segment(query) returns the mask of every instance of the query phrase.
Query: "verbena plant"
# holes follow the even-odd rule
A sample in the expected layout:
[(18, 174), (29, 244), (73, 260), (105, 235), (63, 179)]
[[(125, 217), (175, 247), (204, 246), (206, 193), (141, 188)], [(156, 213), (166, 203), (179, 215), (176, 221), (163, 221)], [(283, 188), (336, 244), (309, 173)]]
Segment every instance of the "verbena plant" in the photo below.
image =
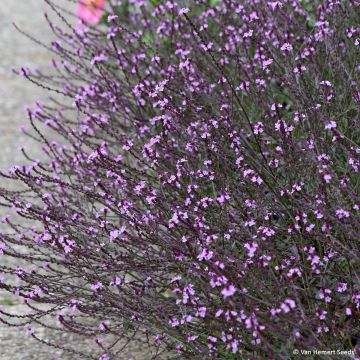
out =
[[(30, 162), (28, 167), (15, 166), (1, 175), (26, 186), (23, 191), (1, 190), (3, 205), (12, 207), (25, 222), (7, 216), (3, 219), (10, 231), (1, 233), (1, 254), (32, 265), (31, 269), (1, 266), (3, 274), (19, 276), (20, 286), (4, 280), (0, 287), (20, 296), (33, 311), (26, 319), (35, 325), (29, 332), (36, 338), (36, 325), (48, 316), (58, 317), (56, 329), (96, 339), (100, 355), (87, 354), (89, 358), (120, 359), (124, 341), (137, 339), (153, 348), (150, 359), (167, 350), (180, 358), (207, 359), (289, 359), (294, 349), (358, 351), (360, 303), (359, 135), (359, 38), (360, 2), (347, 0), (307, 1), (135, 1), (127, 2), (109, 1), (104, 23), (92, 28), (71, 26), (54, 1), (46, 0), (69, 28), (66, 33), (49, 20), (50, 27), (58, 38), (50, 48), (57, 56), (51, 75), (21, 69), (21, 74), (31, 82), (65, 98), (28, 110), (30, 122), (48, 160)], [(38, 124), (45, 124), (64, 140), (49, 141)], [(36, 304), (49, 304), (44, 311)]]

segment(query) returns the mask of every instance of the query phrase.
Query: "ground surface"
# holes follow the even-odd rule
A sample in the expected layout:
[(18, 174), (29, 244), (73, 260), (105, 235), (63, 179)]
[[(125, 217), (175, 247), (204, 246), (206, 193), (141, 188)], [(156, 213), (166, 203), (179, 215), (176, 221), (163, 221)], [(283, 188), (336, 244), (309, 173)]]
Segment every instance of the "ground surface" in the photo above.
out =
[[(27, 124), (24, 108), (25, 104), (32, 104), (38, 99), (46, 99), (46, 94), (40, 89), (36, 88), (11, 72), (11, 68), (24, 66), (45, 68), (49, 63), (49, 55), (46, 51), (30, 41), (15, 30), (12, 25), (13, 21), (20, 27), (46, 42), (52, 40), (42, 13), (48, 9), (42, 0), (28, 0), (19, 2), (12, 0), (2, 3), (0, 14), (0, 144), (1, 148), (0, 155), (0, 169), (6, 169), (15, 164), (23, 163), (22, 155), (18, 150), (20, 146), (31, 147), (36, 153), (36, 146), (28, 139), (19, 133), (19, 127), (23, 124)], [(26, 334), (23, 328), (10, 328), (0, 323), (0, 360), (38, 360), (65, 359), (63, 352), (50, 349), (34, 340)], [(25, 310), (24, 306), (9, 299), (7, 294), (0, 293), (0, 304), (14, 314), (22, 314)], [(39, 334), (44, 336), (44, 329), (38, 328)], [(8, 259), (0, 258), (0, 261), (9, 261)]]
[[(42, 0), (31, 0), (21, 1), (9, 0), (2, 3), (0, 13), (0, 151), (0, 169), (8, 169), (11, 165), (25, 162), (19, 150), (20, 145), (32, 149), (32, 154), (39, 152), (32, 141), (19, 133), (19, 127), (23, 124), (28, 124), (24, 109), (25, 104), (32, 104), (39, 99), (46, 100), (46, 93), (30, 84), (21, 78), (11, 73), (11, 68), (24, 66), (45, 68), (49, 66), (50, 57), (49, 53), (17, 32), (12, 25), (12, 21), (23, 29), (29, 32), (44, 42), (50, 42), (52, 37), (43, 15), (44, 11), (49, 10)], [(55, 359), (70, 360), (82, 359), (73, 355), (69, 355), (60, 350), (49, 348), (34, 340), (26, 334), (24, 328), (15, 327), (10, 328), (0, 323), (0, 360), (51, 360)], [(6, 294), (0, 292), (0, 304), (13, 314), (22, 314), (25, 310), (25, 306), (9, 298)], [(138, 348), (133, 349), (122, 355), (120, 359), (129, 359), (131, 354), (134, 360), (152, 358)], [(65, 343), (69, 342), (69, 338), (61, 338), (47, 332), (44, 328), (38, 327), (36, 331), (39, 336), (51, 340), (61, 340)], [(89, 344), (79, 343), (79, 347), (85, 347), (89, 350)], [(9, 261), (0, 256), (0, 262)], [(0, 209), (0, 215), (4, 213)]]
[(1, 8), (0, 15), (0, 141), (1, 145), (0, 158), (0, 168), (5, 168), (16, 162), (21, 162), (23, 156), (16, 150), (22, 145), (30, 146), (31, 142), (23, 136), (20, 136), (19, 129), (20, 125), (28, 123), (23, 109), (26, 104), (32, 104), (38, 99), (46, 99), (46, 94), (40, 89), (36, 88), (19, 77), (11, 73), (11, 68), (14, 67), (18, 68), (24, 66), (45, 68), (49, 63), (49, 56), (48, 52), (32, 42), (16, 31), (12, 24), (14, 22), (20, 27), (32, 34), (37, 38), (41, 38), (45, 42), (51, 41), (51, 34), (48, 30), (47, 24), (44, 18), (43, 14), (47, 9), (43, 0), (28, 0), (19, 2), (20, 1), (5, 1)]

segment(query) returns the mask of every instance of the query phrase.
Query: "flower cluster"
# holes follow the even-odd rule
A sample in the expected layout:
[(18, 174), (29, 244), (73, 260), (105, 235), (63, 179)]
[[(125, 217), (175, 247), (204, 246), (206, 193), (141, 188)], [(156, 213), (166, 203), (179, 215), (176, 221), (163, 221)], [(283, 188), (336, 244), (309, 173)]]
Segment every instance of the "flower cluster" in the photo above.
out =
[[(1, 175), (24, 186), (23, 191), (0, 190), (3, 202), (18, 214), (3, 218), (9, 230), (0, 234), (0, 255), (19, 259), (18, 269), (0, 266), (3, 275), (19, 277), (19, 286), (4, 280), (0, 287), (20, 296), (33, 311), (28, 320), (36, 323), (46, 316), (57, 317), (59, 329), (95, 339), (100, 359), (118, 359), (125, 341), (139, 341), (150, 348), (155, 359), (165, 352), (176, 352), (185, 358), (289, 358), (293, 348), (358, 350), (360, 302), (359, 191), (359, 74), (359, 2), (349, 0), (283, 1), (152, 1), (134, 0), (130, 2), (110, 1), (106, 26), (73, 28), (67, 33), (48, 20), (58, 40), (51, 45), (56, 57), (51, 75), (24, 69), (19, 73), (27, 79), (57, 95), (53, 102), (28, 109), (31, 135), (42, 144), (46, 160), (34, 160), (24, 151), (29, 166), (15, 166)], [(46, 126), (57, 134), (57, 141), (50, 141), (43, 130)], [(63, 16), (53, 0), (46, 0), (63, 20)], [(49, 304), (51, 309), (41, 310), (35, 303)]]

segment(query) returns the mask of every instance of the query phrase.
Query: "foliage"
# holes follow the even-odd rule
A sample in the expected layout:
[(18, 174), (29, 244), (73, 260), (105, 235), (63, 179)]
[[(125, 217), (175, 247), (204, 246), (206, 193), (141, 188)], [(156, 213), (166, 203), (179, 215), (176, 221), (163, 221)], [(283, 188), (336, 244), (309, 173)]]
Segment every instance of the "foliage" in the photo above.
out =
[[(98, 339), (99, 355), (86, 354), (103, 359), (121, 359), (120, 338), (149, 344), (154, 359), (163, 351), (175, 352), (182, 358), (205, 359), (288, 359), (294, 349), (359, 350), (360, 283), (359, 154), (359, 2), (350, 0), (302, 1), (189, 1), (185, 2), (143, 1), (108, 2), (108, 14), (100, 26), (72, 28), (66, 33), (48, 20), (58, 39), (51, 48), (57, 55), (52, 76), (22, 68), (21, 74), (27, 79), (65, 98), (28, 110), (30, 122), (48, 160), (34, 161), (26, 167), (15, 166), (2, 175), (26, 186), (24, 191), (1, 190), (4, 204), (13, 208), (30, 226), (8, 216), (2, 219), (12, 230), (1, 234), (1, 253), (33, 266), (14, 269), (1, 265), (2, 273), (19, 277), (20, 286), (4, 281), (1, 287), (20, 296), (34, 312), (27, 319), (40, 324), (44, 316), (57, 316), (59, 330)], [(50, 142), (42, 131), (39, 123), (53, 129), (63, 140)], [(54, 2), (46, 0), (62, 20), (66, 21)], [(49, 304), (51, 309), (41, 310), (36, 304)]]

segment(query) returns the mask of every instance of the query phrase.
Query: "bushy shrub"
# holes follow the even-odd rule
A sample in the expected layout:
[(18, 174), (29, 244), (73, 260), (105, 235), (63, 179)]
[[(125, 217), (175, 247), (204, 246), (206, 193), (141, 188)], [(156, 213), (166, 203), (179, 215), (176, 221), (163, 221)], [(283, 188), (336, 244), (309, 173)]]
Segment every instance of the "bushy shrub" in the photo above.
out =
[[(29, 227), (8, 216), (2, 219), (13, 231), (1, 234), (1, 253), (33, 265), (32, 269), (1, 267), (3, 273), (20, 277), (19, 287), (5, 281), (0, 286), (22, 297), (35, 313), (27, 319), (39, 323), (44, 316), (57, 316), (59, 329), (96, 338), (101, 359), (122, 358), (116, 343), (119, 339), (138, 339), (160, 350), (174, 352), (180, 358), (289, 359), (294, 349), (355, 350), (359, 343), (360, 287), (359, 198), (359, 1), (264, 1), (109, 1), (102, 25), (73, 28), (53, 1), (46, 0), (70, 29), (67, 33), (48, 21), (58, 40), (51, 45), (59, 59), (54, 62), (52, 75), (21, 69), (23, 77), (64, 98), (28, 110), (30, 122), (49, 160), (32, 162), (27, 167), (15, 166), (3, 175), (26, 186), (24, 191), (1, 190), (3, 202), (15, 209)], [(63, 140), (49, 141), (38, 124), (52, 128)], [(50, 310), (38, 310), (36, 304), (51, 304)]]

